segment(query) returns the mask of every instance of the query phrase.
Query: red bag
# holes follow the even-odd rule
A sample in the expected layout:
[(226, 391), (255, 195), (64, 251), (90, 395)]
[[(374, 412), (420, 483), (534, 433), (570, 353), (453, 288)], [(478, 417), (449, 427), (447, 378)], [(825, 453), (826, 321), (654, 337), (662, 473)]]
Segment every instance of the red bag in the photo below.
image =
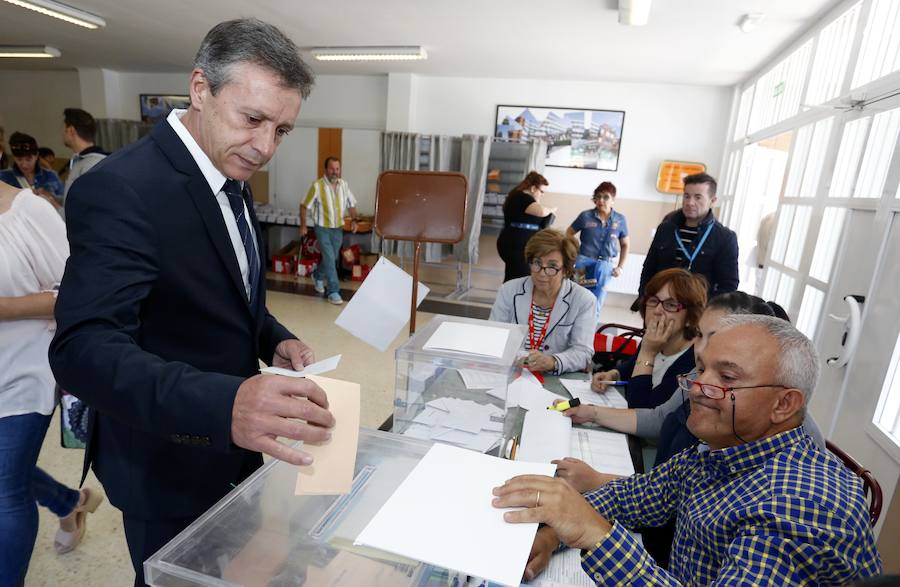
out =
[(317, 263), (321, 262), (321, 252), (314, 232), (309, 232), (301, 237), (300, 259), (311, 261)]

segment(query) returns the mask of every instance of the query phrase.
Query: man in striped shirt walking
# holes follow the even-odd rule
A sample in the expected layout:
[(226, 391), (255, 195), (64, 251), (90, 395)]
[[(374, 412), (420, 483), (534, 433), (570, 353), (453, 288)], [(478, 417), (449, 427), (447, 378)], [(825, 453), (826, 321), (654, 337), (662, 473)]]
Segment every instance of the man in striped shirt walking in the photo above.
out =
[(315, 233), (322, 256), (321, 263), (313, 274), (314, 284), (316, 291), (325, 294), (329, 302), (340, 306), (343, 302), (341, 297), (336, 265), (343, 238), (343, 220), (346, 213), (350, 215), (354, 232), (358, 216), (355, 198), (346, 182), (341, 177), (341, 167), (340, 160), (334, 157), (327, 157), (324, 164), (324, 175), (312, 184), (300, 207), (301, 237), (307, 233), (307, 212), (311, 207)]

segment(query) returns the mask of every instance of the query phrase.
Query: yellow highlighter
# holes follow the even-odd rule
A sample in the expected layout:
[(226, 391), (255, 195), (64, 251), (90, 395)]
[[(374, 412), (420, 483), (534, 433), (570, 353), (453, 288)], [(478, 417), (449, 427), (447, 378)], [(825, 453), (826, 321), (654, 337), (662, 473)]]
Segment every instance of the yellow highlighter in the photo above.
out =
[(548, 410), (563, 411), (579, 406), (581, 402), (579, 398), (574, 398), (574, 399), (563, 401), (551, 406), (546, 407)]

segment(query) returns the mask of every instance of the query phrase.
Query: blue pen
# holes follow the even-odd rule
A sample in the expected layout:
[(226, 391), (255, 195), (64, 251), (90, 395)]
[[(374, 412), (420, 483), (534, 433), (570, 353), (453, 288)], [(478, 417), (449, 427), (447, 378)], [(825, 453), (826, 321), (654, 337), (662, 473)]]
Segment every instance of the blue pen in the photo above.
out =
[(628, 381), (615, 380), (603, 380), (599, 381), (595, 381), (594, 383), (599, 384), (611, 385), (616, 386), (623, 386), (628, 385)]

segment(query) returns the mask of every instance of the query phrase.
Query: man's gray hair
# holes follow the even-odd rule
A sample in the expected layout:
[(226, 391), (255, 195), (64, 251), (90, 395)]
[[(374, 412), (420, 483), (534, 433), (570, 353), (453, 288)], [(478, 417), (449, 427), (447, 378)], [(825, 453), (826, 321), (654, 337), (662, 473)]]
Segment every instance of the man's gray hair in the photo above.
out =
[(801, 390), (808, 401), (814, 390), (819, 376), (819, 359), (813, 344), (806, 336), (787, 321), (772, 316), (758, 315), (743, 315), (739, 314), (726, 316), (721, 319), (718, 334), (726, 330), (741, 326), (755, 326), (765, 329), (776, 341), (780, 351), (777, 355), (779, 362), (775, 372), (776, 381), (770, 382)]
[(314, 74), (300, 56), (298, 46), (275, 26), (254, 18), (242, 18), (219, 23), (210, 30), (203, 40), (194, 60), (194, 68), (202, 70), (209, 84), (211, 93), (215, 95), (229, 81), (232, 67), (241, 63), (249, 63), (267, 68), (280, 78), (284, 87), (298, 90), (304, 100), (308, 97), (314, 83)]

